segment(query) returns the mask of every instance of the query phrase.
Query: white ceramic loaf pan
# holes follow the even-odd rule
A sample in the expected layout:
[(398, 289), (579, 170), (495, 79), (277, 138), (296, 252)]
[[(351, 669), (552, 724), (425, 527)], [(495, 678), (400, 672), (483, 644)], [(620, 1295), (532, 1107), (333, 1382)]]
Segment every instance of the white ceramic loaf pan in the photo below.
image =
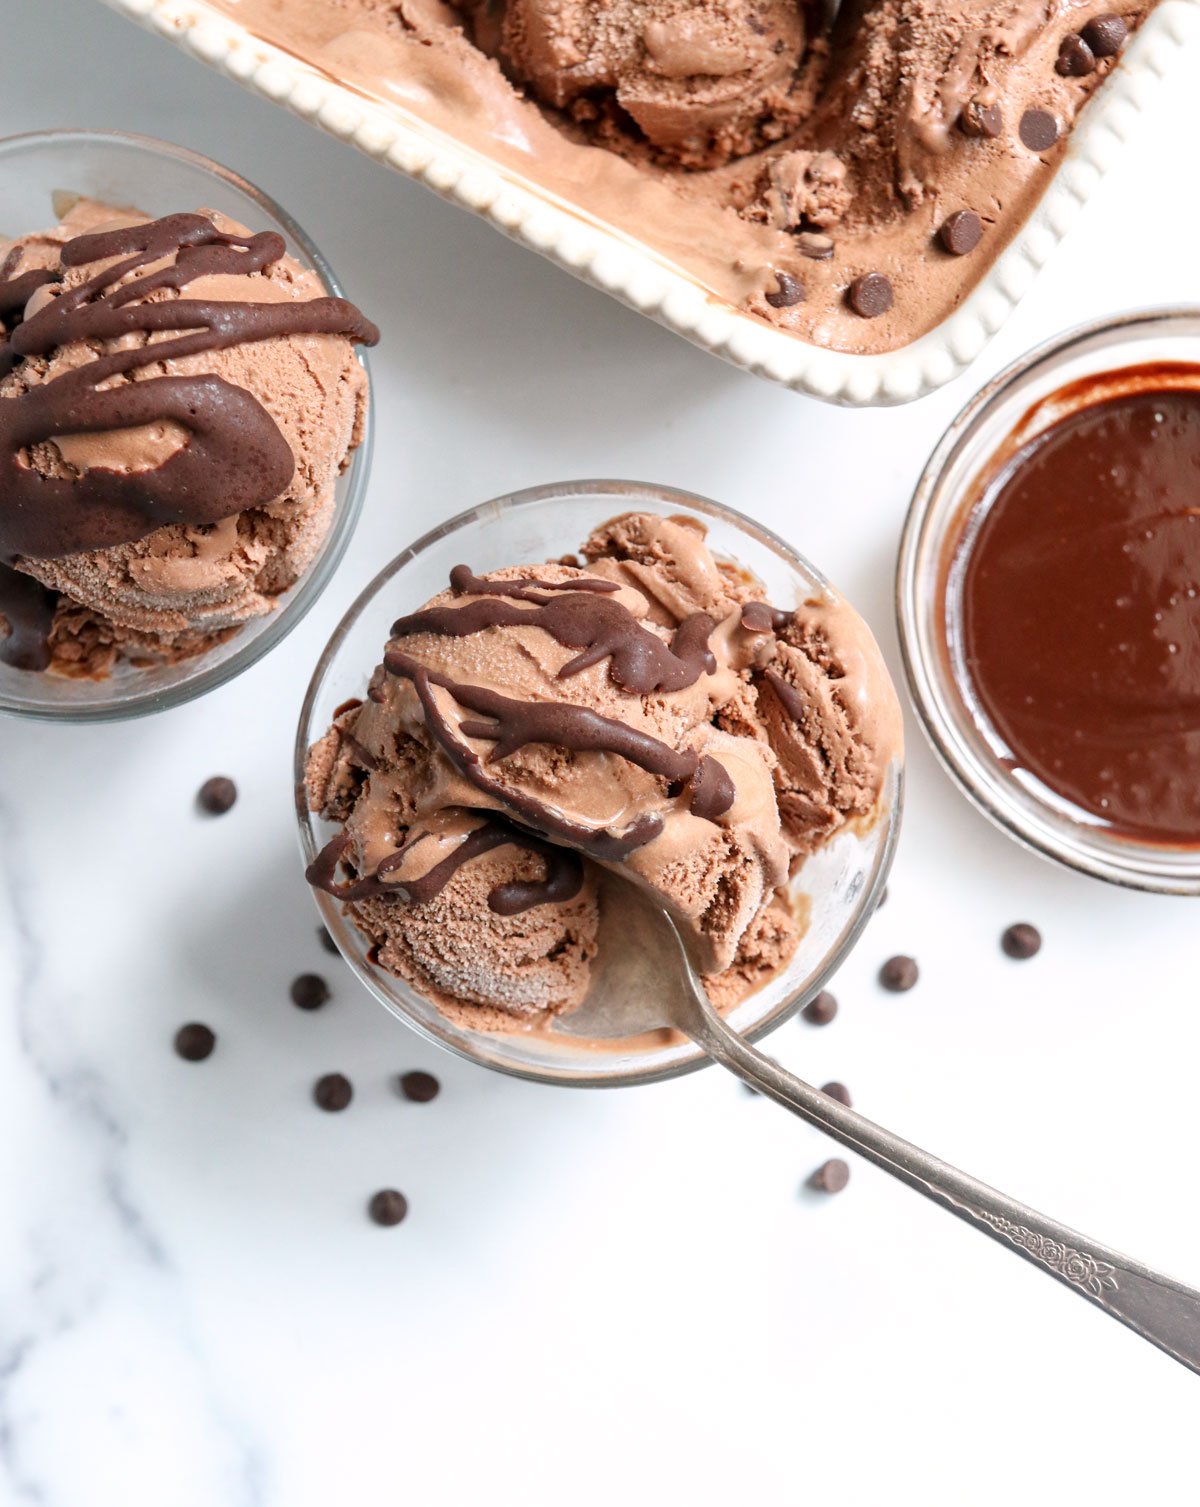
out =
[(499, 166), (396, 105), (373, 101), (264, 41), (200, 0), (105, 0), (112, 8), (172, 41), (201, 60), (343, 140), (489, 220), (498, 229), (694, 342), (742, 368), (818, 398), (850, 406), (906, 403), (945, 384), (973, 360), (1023, 296), (1121, 147), (1139, 110), (1189, 38), (1200, 38), (1200, 4), (1195, 0), (1162, 0), (1133, 40), (1119, 66), (1086, 108), (1072, 134), (1066, 153), (1038, 208), (961, 306), (938, 326), (899, 351), (873, 355), (851, 355), (812, 346), (724, 302), (651, 250), (568, 212), (524, 177)]

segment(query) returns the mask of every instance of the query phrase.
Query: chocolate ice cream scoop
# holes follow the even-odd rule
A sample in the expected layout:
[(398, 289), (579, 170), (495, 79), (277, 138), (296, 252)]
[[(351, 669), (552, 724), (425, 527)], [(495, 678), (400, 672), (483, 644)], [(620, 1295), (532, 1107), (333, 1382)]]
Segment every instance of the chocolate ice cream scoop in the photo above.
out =
[(615, 869), (669, 910), (721, 1004), (733, 1003), (786, 964), (800, 933), (783, 891), (793, 862), (876, 805), (901, 736), (894, 694), (865, 625), (833, 598), (782, 611), (756, 599), (754, 583), (714, 560), (701, 531), (684, 521), (635, 513), (610, 521), (584, 542), (584, 565), (542, 564), (481, 574), (459, 565), (446, 592), (398, 619), (365, 701), (347, 707), (309, 753), (309, 805), (342, 827), (309, 871), (309, 880), (339, 897), (377, 946), (377, 959), (454, 1011), (473, 1008), (485, 1025), (548, 1017), (577, 1006), (586, 993), (598, 927), (595, 868)]
[[(82, 201), (55, 230), (0, 247), (0, 610), (9, 624), (7, 660), (53, 660), (57, 637), (64, 669), (86, 634), (166, 659), (196, 652), (262, 611), (297, 578), (320, 543), (328, 523), (334, 482), (360, 432), (366, 384), (352, 345), (377, 341), (378, 331), (349, 302), (325, 296), (318, 279), (288, 256), (281, 235), (253, 234), (209, 211), (149, 220)], [(14, 570), (59, 596), (39, 654), (29, 588)]]

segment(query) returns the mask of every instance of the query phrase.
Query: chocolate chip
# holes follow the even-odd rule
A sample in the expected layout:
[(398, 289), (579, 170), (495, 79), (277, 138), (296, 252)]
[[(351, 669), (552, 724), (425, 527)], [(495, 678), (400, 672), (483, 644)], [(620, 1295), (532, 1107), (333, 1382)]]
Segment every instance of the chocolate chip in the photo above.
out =
[(199, 1062), (208, 1058), (212, 1053), (216, 1044), (216, 1034), (207, 1026), (201, 1023), (189, 1023), (180, 1027), (174, 1036), (174, 1049), (181, 1058), (190, 1062)]
[(835, 246), (831, 237), (811, 231), (806, 231), (795, 235), (795, 244), (800, 253), (809, 259), (818, 260), (826, 260), (833, 257)]
[(313, 973), (306, 973), (295, 978), (290, 987), (290, 996), (292, 1001), (298, 1008), (308, 1011), (313, 1011), (323, 1006), (330, 999), (330, 991), (326, 982), (321, 976)]
[(320, 944), (324, 950), (334, 956), (339, 956), (339, 951), (337, 945), (327, 928), (320, 925), (317, 929), (317, 936)]
[(831, 1194), (835, 1194), (845, 1189), (849, 1180), (850, 1170), (845, 1160), (834, 1158), (827, 1161), (813, 1173), (809, 1180), (809, 1186), (815, 1190)]
[(960, 129), (969, 136), (980, 138), (996, 138), (1003, 132), (1003, 115), (998, 105), (975, 98), (969, 101), (963, 109), (959, 118)]
[(372, 1221), (378, 1225), (386, 1227), (392, 1227), (402, 1222), (408, 1211), (407, 1201), (403, 1194), (393, 1189), (384, 1189), (374, 1194), (368, 1204), (368, 1213)]
[(979, 244), (983, 228), (980, 216), (975, 211), (967, 209), (955, 212), (944, 221), (939, 231), (939, 239), (944, 249), (952, 255), (959, 256), (967, 254)]
[(403, 1097), (415, 1103), (427, 1103), (436, 1098), (440, 1091), (440, 1083), (434, 1075), (423, 1071), (411, 1071), (399, 1076), (399, 1086)]
[(828, 991), (820, 991), (803, 1009), (801, 1013), (806, 1020), (815, 1025), (826, 1025), (834, 1019), (838, 1010), (838, 1003), (836, 997)]
[(1096, 60), (1091, 49), (1080, 35), (1070, 34), (1062, 39), (1054, 70), (1062, 77), (1083, 77), (1095, 72)]
[(1027, 960), (1033, 957), (1041, 950), (1042, 938), (1037, 928), (1028, 923), (1016, 923), (1006, 928), (1001, 938), (1001, 946), (1004, 953), (1009, 957), (1016, 960)]
[(1081, 36), (1096, 58), (1106, 58), (1114, 56), (1120, 52), (1128, 35), (1128, 25), (1122, 17), (1107, 12), (1092, 19), (1082, 29)]
[(1044, 152), (1054, 145), (1058, 137), (1059, 129), (1057, 119), (1049, 112), (1042, 109), (1029, 109), (1022, 115), (1019, 125), (1019, 135), (1022, 142), (1028, 149), (1036, 153)]
[(202, 810), (209, 814), (220, 815), (227, 813), (235, 804), (237, 797), (237, 789), (235, 783), (227, 777), (217, 776), (206, 780), (198, 791), (197, 801)]
[(907, 992), (918, 982), (919, 970), (916, 961), (909, 956), (898, 955), (890, 958), (882, 965), (879, 975), (879, 982), (886, 989), (893, 992)]
[(803, 301), (805, 297), (805, 288), (800, 278), (786, 271), (780, 271), (776, 273), (777, 289), (764, 295), (767, 303), (774, 308), (779, 309), (790, 307)]
[(892, 308), (894, 300), (892, 284), (886, 276), (877, 272), (871, 272), (856, 278), (847, 291), (847, 299), (853, 311), (863, 318), (877, 318)]
[(821, 1089), (822, 1093), (847, 1107), (851, 1107), (851, 1097), (847, 1088), (841, 1083), (834, 1080), (823, 1085)]
[(344, 1110), (350, 1103), (353, 1097), (353, 1087), (349, 1080), (341, 1073), (331, 1073), (320, 1077), (314, 1085), (313, 1094), (314, 1101), (323, 1111), (336, 1112)]

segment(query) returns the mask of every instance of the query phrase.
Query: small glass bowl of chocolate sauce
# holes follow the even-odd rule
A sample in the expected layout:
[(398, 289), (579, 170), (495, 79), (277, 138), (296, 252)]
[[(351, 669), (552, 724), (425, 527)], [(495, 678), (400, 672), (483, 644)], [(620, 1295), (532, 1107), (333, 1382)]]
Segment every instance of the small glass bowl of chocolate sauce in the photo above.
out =
[[(719, 503), (674, 489), (627, 481), (595, 480), (538, 487), (487, 501), (432, 530), (386, 565), (349, 607), (316, 666), (300, 716), (294, 755), (295, 803), (304, 866), (310, 865), (338, 829), (308, 810), (304, 781), (309, 747), (324, 734), (340, 705), (363, 697), (399, 611), (416, 607), (443, 589), (453, 567), (466, 559), (480, 575), (520, 561), (572, 558), (580, 542), (605, 520), (633, 510), (702, 523), (714, 554), (749, 571), (764, 586), (769, 601), (782, 606), (825, 594), (829, 584), (802, 556), (764, 527)], [(703, 1067), (710, 1061), (692, 1042), (670, 1031), (654, 1031), (633, 1039), (595, 1041), (586, 1035), (587, 1004), (550, 1027), (506, 1032), (476, 1030), (443, 1014), (427, 996), (372, 961), (370, 943), (331, 894), (312, 888), (321, 919), (359, 980), (392, 1014), (430, 1039), (473, 1061), (509, 1074), (547, 1083), (577, 1086), (624, 1086), (672, 1077)], [(735, 1007), (727, 1018), (747, 1039), (757, 1039), (785, 1021), (826, 986), (845, 960), (877, 908), (888, 874), (900, 825), (903, 775), (898, 760), (889, 767), (879, 807), (870, 822), (850, 825), (806, 858), (789, 885), (792, 906), (805, 925), (799, 947), (783, 971)]]
[(1085, 326), (1039, 348), (1000, 374), (967, 405), (939, 443), (918, 485), (902, 538), (897, 577), (897, 605), (906, 669), (917, 709), (937, 754), (970, 799), (1003, 829), (1043, 855), (1104, 880), (1163, 893), (1200, 894), (1200, 310), (1163, 309)]
[[(316, 273), (331, 296), (342, 296), (342, 289), (325, 259), (302, 228), (263, 192), (226, 168), (184, 148), (133, 134), (84, 130), (57, 130), (0, 139), (0, 232), (13, 236), (50, 225), (80, 196), (119, 206), (132, 206), (152, 217), (212, 208), (257, 231), (275, 231), (284, 238), (289, 255)], [(247, 623), (224, 642), (179, 662), (138, 665), (119, 659), (109, 675), (93, 679), (21, 669), (0, 662), (0, 712), (49, 720), (80, 721), (120, 720), (168, 709), (214, 689), (244, 671), (277, 645), (300, 621), (321, 594), (339, 564), (360, 514), (370, 468), (372, 417), (369, 401), (363, 438), (336, 485), (334, 510), (329, 529), (312, 562), (274, 611)]]

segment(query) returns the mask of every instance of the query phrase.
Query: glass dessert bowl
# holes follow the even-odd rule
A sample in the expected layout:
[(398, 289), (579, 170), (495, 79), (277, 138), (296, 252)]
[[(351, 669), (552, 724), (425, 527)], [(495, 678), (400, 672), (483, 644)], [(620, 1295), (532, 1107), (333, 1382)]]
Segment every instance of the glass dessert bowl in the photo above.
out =
[[(52, 720), (116, 720), (166, 709), (215, 688), (257, 661), (293, 629), (321, 593), (339, 563), (361, 509), (370, 464), (371, 428), (369, 381), (359, 345), (356, 356), (363, 369), (353, 380), (368, 396), (358, 437), (333, 485), (332, 507), (326, 489), (309, 538), (301, 542), (288, 531), (310, 526), (302, 519), (291, 525), (279, 516), (265, 526), (287, 536), (282, 546), (263, 544), (279, 562), (279, 582), (260, 589), (274, 604), (205, 644), (203, 629), (197, 628), (198, 651), (181, 655), (119, 654), (106, 673), (75, 674), (26, 669), (0, 660), (0, 711)], [(225, 168), (183, 149), (136, 135), (80, 130), (39, 133), (0, 140), (0, 201), (4, 206), (0, 237), (24, 237), (63, 218), (81, 200), (119, 208), (134, 208), (152, 219), (209, 209), (247, 228), (253, 238), (268, 232), (282, 239), (293, 277), (308, 277), (320, 296), (341, 299), (341, 289), (326, 262), (303, 230), (262, 192)], [(236, 348), (224, 347), (229, 358), (240, 354)], [(334, 446), (329, 454), (339, 459), (343, 450)], [(96, 299), (84, 311), (100, 306)]]
[[(444, 592), (452, 570), (466, 560), (477, 578), (520, 563), (573, 560), (580, 543), (614, 516), (634, 513), (675, 526), (707, 530), (707, 545), (718, 561), (749, 573), (778, 607), (825, 600), (830, 589), (822, 577), (787, 545), (748, 519), (705, 499), (663, 488), (613, 481), (587, 481), (539, 488), (492, 500), (432, 531), (386, 566), (349, 609), (319, 661), (301, 712), (295, 763), (297, 817), (305, 863), (311, 866), (341, 830), (340, 822), (323, 820), (309, 809), (310, 751), (347, 704), (361, 701), (398, 618)], [(690, 1070), (707, 1060), (692, 1043), (665, 1033), (623, 1041), (594, 1042), (586, 1034), (587, 1004), (532, 1028), (478, 1029), (459, 1010), (446, 1014), (425, 993), (372, 961), (372, 943), (329, 892), (313, 889), (323, 920), (355, 972), (385, 1007), (426, 1035), (472, 1060), (520, 1076), (556, 1083), (615, 1085), (652, 1080)], [(799, 920), (799, 940), (785, 966), (727, 1013), (733, 1028), (754, 1037), (778, 1025), (825, 985), (850, 950), (877, 903), (892, 856), (900, 815), (901, 771), (899, 756), (880, 765), (878, 798), (867, 818), (851, 822), (805, 857), (786, 886), (789, 912)]]
[[(1197, 551), (1190, 548), (1191, 507), (1170, 511), (1169, 489), (1150, 472), (1163, 465), (1163, 446), (1178, 443), (1186, 464), (1189, 418), (1174, 430), (1168, 402), (1159, 413), (1156, 394), (1200, 405), (1200, 311), (1165, 308), (1082, 326), (1022, 357), (988, 384), (949, 426), (918, 484), (902, 538), (895, 585), (901, 644), (913, 700), (936, 754), (970, 800), (1002, 829), (1042, 855), (1106, 881), (1163, 893), (1200, 894), (1200, 843), (1170, 830), (1172, 776), (1146, 768), (1138, 783), (1164, 824), (1157, 833), (1104, 816), (1110, 795), (1089, 803), (1068, 792), (1080, 788), (1069, 756), (1040, 764), (1014, 737), (1014, 728), (1054, 729), (1087, 751), (1090, 739), (1117, 771), (1126, 765), (1131, 727), (1140, 761), (1165, 731), (1167, 740), (1194, 741), (1191, 640)], [(998, 503), (1011, 508), (1017, 488), (1040, 486), (1041, 516), (1030, 514), (1035, 530), (1009, 546), (1008, 567), (1024, 559), (1013, 626), (1045, 618), (1039, 637), (1064, 653), (1053, 667), (1048, 649), (1029, 667), (1030, 638), (1011, 636), (1007, 651), (1022, 667), (1017, 721), (1007, 720), (979, 656), (981, 552), (1001, 536)], [(1054, 637), (1063, 608), (1045, 613), (1046, 585), (1054, 571), (1078, 628), (1074, 641)], [(1079, 423), (1092, 424), (1090, 433), (1079, 430), (1068, 474), (1048, 470)], [(1174, 485), (1180, 504), (1192, 501), (1191, 482)], [(1116, 775), (1097, 764), (1114, 796)], [(1128, 418), (1138, 403), (1144, 410), (1140, 427)], [(1083, 519), (1066, 515), (1071, 498)]]

